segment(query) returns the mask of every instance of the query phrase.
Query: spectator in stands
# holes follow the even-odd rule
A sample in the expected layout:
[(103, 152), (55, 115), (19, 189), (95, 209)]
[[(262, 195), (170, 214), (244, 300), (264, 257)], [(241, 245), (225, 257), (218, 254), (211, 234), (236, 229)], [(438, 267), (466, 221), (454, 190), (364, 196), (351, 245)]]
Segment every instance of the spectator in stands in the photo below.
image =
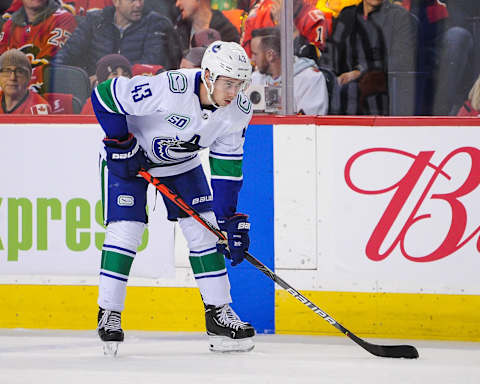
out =
[[(101, 2), (111, 2), (111, 0), (54, 0), (59, 4), (62, 9), (66, 10), (74, 15), (78, 14), (77, 13), (75, 8), (76, 4), (81, 3), (83, 4), (91, 1), (96, 3)], [(12, 14), (20, 9), (23, 5), (23, 0), (8, 0), (9, 6), (2, 15), (0, 22), (1, 24), (11, 18)]]
[[(295, 104), (294, 109), (296, 113), (311, 115), (323, 115), (327, 114), (329, 97), (325, 79), (323, 73), (319, 71), (314, 61), (310, 59), (294, 57), (294, 78), (293, 83)], [(281, 63), (280, 32), (277, 27), (268, 27), (252, 31), (251, 47), (252, 59), (255, 65), (256, 69), (252, 75), (252, 84), (270, 86), (276, 86), (281, 85)]]
[[(310, 0), (293, 0), (294, 24), (298, 34), (304, 37), (319, 50), (323, 50), (326, 42), (327, 36), (331, 30), (332, 22), (332, 14), (325, 14), (314, 6)], [(268, 27), (273, 27), (279, 24), (280, 20), (280, 13), (282, 4), (282, 0), (260, 0), (251, 8), (245, 23), (244, 32), (242, 36), (241, 43), (249, 56), (251, 55), (250, 48), (250, 42), (253, 30)]]
[(480, 117), (480, 76), (479, 76), (468, 94), (468, 98), (460, 109), (457, 115), (460, 116), (471, 116)]
[[(475, 30), (480, 33), (480, 8), (477, 0), (457, 0), (453, 1), (443, 0), (403, 0), (394, 2), (401, 5), (419, 20), (420, 30), (418, 43), (419, 61), (419, 72), (425, 73), (426, 82), (425, 93), (422, 102), (422, 114), (445, 115), (455, 115), (463, 102), (471, 86), (480, 71), (480, 56), (478, 49), (474, 49), (475, 41)], [(475, 29), (475, 21), (479, 25)], [(476, 41), (480, 43), (480, 35)]]
[(189, 50), (184, 56), (180, 64), (180, 68), (200, 68), (201, 66), (201, 62), (204, 54), (206, 50), (206, 47), (194, 47)]
[(197, 47), (208, 47), (212, 42), (217, 41), (222, 39), (220, 33), (217, 31), (213, 29), (209, 28), (198, 31), (194, 34), (191, 39), (191, 46), (192, 48)]
[(51, 112), (51, 108), (47, 101), (36, 93), (28, 89), (29, 80), (32, 74), (32, 68), (29, 60), (26, 55), (19, 50), (15, 49), (11, 49), (0, 55), (0, 85), (1, 89), (0, 94), (1, 103), (0, 114), (47, 114)]
[(181, 46), (183, 53), (191, 47), (191, 36), (199, 31), (210, 28), (219, 32), (223, 41), (228, 41), (239, 42), (240, 38), (238, 31), (235, 27), (220, 11), (211, 9), (210, 0), (176, 0), (176, 5), (180, 11), (180, 18), (176, 25), (176, 28), (180, 36)]
[[(328, 61), (338, 77), (338, 82), (341, 87), (341, 95), (342, 113), (352, 115), (364, 114), (373, 115), (388, 115), (390, 111), (389, 105), (388, 74), (414, 72), (416, 68), (416, 33), (417, 27), (414, 17), (401, 7), (384, 0), (364, 0), (359, 5), (344, 8), (337, 18), (332, 37), (332, 48), (328, 53)], [(401, 105), (402, 107), (398, 114), (413, 114), (415, 98), (415, 78), (407, 78), (400, 88), (403, 93), (399, 94), (391, 92), (394, 97), (390, 101), (394, 106)]]
[(181, 58), (181, 52), (179, 48), (178, 36), (169, 19), (154, 12), (144, 13), (144, 0), (113, 0), (114, 6), (105, 8), (101, 11), (89, 12), (81, 22), (69, 41), (57, 56), (54, 63), (82, 67), (90, 77), (92, 84), (96, 81), (95, 75), (97, 62), (102, 57), (112, 53), (119, 53), (125, 56), (132, 63), (161, 65), (167, 69), (178, 68)]
[(433, 115), (455, 115), (465, 99), (472, 85), (480, 72), (480, 9), (478, 0), (446, 0), (448, 15), (445, 32), (438, 37), (440, 50), (436, 56), (438, 61), (434, 78), (434, 98)]
[(145, 0), (145, 9), (148, 11), (154, 11), (160, 14), (169, 18), (172, 23), (175, 23), (180, 14), (178, 9), (175, 5), (176, 0)]
[(40, 91), (43, 84), (43, 66), (49, 64), (57, 53), (64, 45), (76, 27), (77, 23), (73, 15), (66, 11), (61, 9), (58, 3), (54, 0), (23, 0), (21, 8), (13, 14), (11, 18), (3, 25), (0, 35), (0, 54), (11, 48), (17, 48), (26, 54), (29, 58), (31, 62), (33, 70), (29, 85)]
[[(97, 63), (96, 68), (96, 77), (98, 84), (109, 79), (124, 76), (122, 77), (132, 78), (132, 66), (128, 59), (124, 56), (120, 54), (109, 54), (100, 59)], [(80, 114), (94, 115), (93, 107), (91, 102), (91, 98), (88, 98)]]

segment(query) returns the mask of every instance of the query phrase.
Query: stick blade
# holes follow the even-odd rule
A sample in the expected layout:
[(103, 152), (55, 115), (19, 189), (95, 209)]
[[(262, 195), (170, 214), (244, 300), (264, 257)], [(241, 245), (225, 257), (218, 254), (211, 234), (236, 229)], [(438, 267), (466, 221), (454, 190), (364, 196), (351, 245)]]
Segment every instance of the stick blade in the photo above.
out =
[(398, 358), (415, 359), (419, 357), (419, 353), (415, 347), (410, 345), (381, 345), (373, 344), (369, 343), (353, 334), (349, 333), (346, 335), (351, 338), (355, 342), (369, 352), (375, 356), (393, 358)]
[(418, 351), (414, 346), (408, 345), (395, 345), (391, 346), (375, 345), (370, 344), (370, 349), (366, 348), (370, 352), (376, 356), (394, 358), (398, 358), (415, 359), (419, 357)]

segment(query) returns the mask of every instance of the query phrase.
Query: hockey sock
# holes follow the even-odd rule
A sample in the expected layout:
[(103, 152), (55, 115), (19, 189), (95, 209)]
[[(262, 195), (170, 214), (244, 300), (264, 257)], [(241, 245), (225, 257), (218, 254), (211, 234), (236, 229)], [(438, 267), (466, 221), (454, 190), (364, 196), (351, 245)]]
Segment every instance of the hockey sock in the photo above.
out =
[(145, 227), (144, 223), (136, 222), (119, 221), (110, 223), (107, 227), (106, 237), (103, 247), (100, 274), (98, 305), (102, 308), (121, 312), (124, 307), (124, 303), (126, 296), (126, 287), (131, 267)]
[[(231, 302), (230, 289), (230, 285), (223, 255), (216, 250), (216, 237), (192, 218), (188, 218), (180, 219), (180, 225), (187, 240), (190, 251), (189, 258), (194, 276), (205, 304), (218, 305), (226, 304)], [(213, 212), (201, 213), (209, 221), (215, 223), (215, 217)]]

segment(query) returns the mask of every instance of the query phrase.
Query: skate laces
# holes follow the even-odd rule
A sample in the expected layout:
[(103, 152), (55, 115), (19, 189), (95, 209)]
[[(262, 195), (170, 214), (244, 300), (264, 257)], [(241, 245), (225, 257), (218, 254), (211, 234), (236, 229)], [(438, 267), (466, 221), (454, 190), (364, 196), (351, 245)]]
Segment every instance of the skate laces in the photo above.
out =
[(224, 325), (232, 328), (236, 330), (240, 328), (245, 327), (248, 323), (241, 321), (237, 314), (234, 311), (228, 304), (226, 304), (221, 307), (216, 309), (217, 319)]
[(121, 329), (121, 318), (120, 313), (111, 311), (109, 310), (104, 310), (102, 317), (99, 322), (98, 325), (97, 329), (103, 328), (108, 331), (116, 331)]

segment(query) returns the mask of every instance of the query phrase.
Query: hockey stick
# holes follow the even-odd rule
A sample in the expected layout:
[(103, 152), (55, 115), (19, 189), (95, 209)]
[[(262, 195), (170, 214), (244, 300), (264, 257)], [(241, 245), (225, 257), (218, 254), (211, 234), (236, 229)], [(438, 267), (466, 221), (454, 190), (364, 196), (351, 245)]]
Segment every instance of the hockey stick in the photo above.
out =
[[(294, 297), (313, 311), (334, 327), (347, 336), (357, 344), (372, 354), (380, 357), (401, 358), (415, 359), (419, 357), (418, 352), (414, 346), (408, 345), (379, 345), (370, 343), (362, 339), (351, 332), (314, 304), (277, 275), (260, 261), (246, 251), (245, 257), (251, 264), (284, 289)], [(221, 241), (226, 241), (227, 239), (223, 232), (205, 219), (194, 209), (187, 204), (180, 196), (171, 190), (148, 172), (142, 170), (138, 173), (143, 177), (165, 196), (184, 211), (217, 236)]]

